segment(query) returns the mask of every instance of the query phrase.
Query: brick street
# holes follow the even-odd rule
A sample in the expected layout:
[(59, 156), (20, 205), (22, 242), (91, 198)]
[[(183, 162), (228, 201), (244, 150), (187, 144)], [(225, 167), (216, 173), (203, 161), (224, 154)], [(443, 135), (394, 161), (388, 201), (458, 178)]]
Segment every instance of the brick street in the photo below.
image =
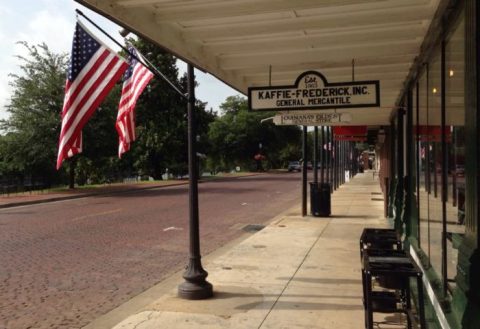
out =
[[(0, 329), (55, 328), (79, 328), (157, 283), (170, 274), (183, 268), (186, 263), (188, 252), (188, 186), (171, 187), (12, 208), (0, 210)], [(300, 195), (300, 174), (266, 174), (259, 176), (206, 182), (199, 185), (200, 194), (201, 247), (203, 256), (245, 233), (242, 229), (245, 225), (264, 223), (280, 212), (298, 203)]]

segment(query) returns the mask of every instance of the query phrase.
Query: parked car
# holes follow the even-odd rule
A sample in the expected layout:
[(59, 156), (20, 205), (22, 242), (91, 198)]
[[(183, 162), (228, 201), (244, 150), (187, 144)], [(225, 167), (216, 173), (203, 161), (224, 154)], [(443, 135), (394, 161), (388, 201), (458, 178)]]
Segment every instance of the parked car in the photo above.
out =
[(288, 165), (288, 170), (289, 172), (298, 171), (298, 172), (301, 171), (301, 165), (299, 161), (290, 161)]

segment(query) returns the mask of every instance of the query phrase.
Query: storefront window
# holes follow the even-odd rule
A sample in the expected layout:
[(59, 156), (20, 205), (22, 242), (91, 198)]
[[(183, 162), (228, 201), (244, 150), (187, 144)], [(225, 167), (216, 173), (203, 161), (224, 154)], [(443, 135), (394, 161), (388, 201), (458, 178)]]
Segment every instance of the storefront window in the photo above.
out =
[[(441, 47), (436, 49), (417, 82), (417, 86), (413, 91), (413, 107), (414, 111), (413, 122), (413, 131), (415, 135), (415, 148), (414, 167), (417, 173), (418, 190), (412, 191), (417, 199), (419, 210), (419, 242), (421, 248), (429, 258), (430, 263), (443, 282), (450, 287), (454, 286), (457, 265), (458, 247), (465, 232), (464, 220), (465, 216), (465, 144), (464, 56), (465, 52), (465, 27), (463, 15), (446, 40), (444, 81), (446, 90), (442, 90)], [(442, 200), (442, 170), (447, 172), (447, 194), (445, 200)], [(442, 126), (442, 92), (445, 92), (445, 125)], [(446, 143), (445, 153), (447, 161), (444, 168), (444, 157), (442, 151), (442, 137)], [(446, 237), (446, 250), (441, 246)], [(446, 231), (444, 231), (444, 221), (446, 221)]]
[(446, 87), (445, 94), (447, 146), (448, 150), (448, 197), (446, 205), (447, 232), (447, 277), (450, 285), (454, 286), (458, 252), (458, 245), (462, 238), (465, 231), (465, 154), (465, 109), (464, 88), (465, 26), (464, 19), (461, 19), (448, 39), (446, 46)]
[(430, 257), (430, 262), (435, 269), (437, 273), (441, 273), (442, 269), (442, 207), (441, 188), (442, 158), (441, 135), (442, 131), (441, 124), (441, 55), (439, 47), (435, 52), (435, 55), (430, 62), (428, 75), (429, 79), (428, 102), (428, 122), (425, 133), (427, 145), (428, 143), (429, 157), (428, 162), (430, 170), (431, 189), (428, 195), (429, 202), (428, 203), (429, 208), (428, 210)]
[(425, 253), (430, 257), (428, 235), (429, 237), (428, 214), (429, 172), (429, 169), (427, 164), (428, 156), (428, 143), (423, 133), (424, 127), (428, 126), (428, 118), (427, 79), (428, 65), (426, 65), (425, 70), (422, 74), (418, 82), (419, 105), (418, 108), (418, 125), (414, 127), (414, 129), (418, 143), (418, 147), (419, 171), (418, 175), (419, 177), (419, 215), (420, 237), (419, 242)]
[[(416, 218), (419, 218), (418, 208), (419, 204), (418, 196), (419, 182), (419, 154), (418, 133), (415, 128), (418, 127), (418, 89), (416, 84), (412, 90), (412, 103), (411, 107), (412, 111), (413, 135), (414, 136), (412, 149), (413, 153), (413, 163), (412, 180), (413, 184), (412, 188), (413, 198), (416, 205), (411, 210), (416, 212), (411, 214)], [(418, 238), (418, 226), (416, 226), (417, 230), (414, 234)]]

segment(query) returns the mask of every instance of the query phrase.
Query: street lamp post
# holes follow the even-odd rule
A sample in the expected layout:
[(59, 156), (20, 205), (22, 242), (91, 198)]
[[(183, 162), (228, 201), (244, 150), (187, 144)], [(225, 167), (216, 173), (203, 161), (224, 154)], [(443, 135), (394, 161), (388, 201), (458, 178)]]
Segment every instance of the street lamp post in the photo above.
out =
[(194, 108), (195, 104), (194, 81), (194, 69), (192, 65), (188, 63), (188, 140), (189, 172), (189, 227), (190, 239), (189, 260), (183, 276), (185, 280), (178, 288), (178, 296), (185, 299), (194, 300), (210, 298), (213, 294), (213, 287), (205, 278), (209, 275), (203, 268), (201, 262), (200, 248), (199, 225), (198, 188), (197, 156), (196, 147), (196, 125)]

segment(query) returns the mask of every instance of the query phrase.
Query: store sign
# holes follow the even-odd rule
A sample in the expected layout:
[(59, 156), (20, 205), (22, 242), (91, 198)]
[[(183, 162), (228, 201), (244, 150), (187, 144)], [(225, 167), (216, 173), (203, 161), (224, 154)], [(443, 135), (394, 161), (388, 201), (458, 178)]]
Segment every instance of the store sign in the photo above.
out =
[(348, 136), (366, 136), (368, 132), (367, 127), (368, 126), (337, 126), (333, 128), (333, 132), (335, 136), (341, 136), (339, 135)]
[(451, 143), (452, 139), (452, 132), (450, 126), (444, 127), (442, 130), (441, 126), (431, 126), (423, 125), (415, 126), (414, 124), (413, 129), (414, 136), (418, 134), (417, 139), (422, 142), (442, 142), (442, 135), (445, 136), (446, 143)]
[(333, 128), (334, 140), (339, 141), (348, 141), (365, 142), (367, 139), (367, 126), (335, 126)]
[(325, 126), (334, 125), (340, 123), (348, 123), (353, 119), (349, 113), (332, 113), (306, 112), (304, 113), (295, 113), (279, 114), (274, 116), (273, 121), (276, 125), (291, 125), (314, 126)]
[(361, 81), (337, 83), (328, 83), (326, 79), (321, 73), (314, 71), (308, 71), (301, 74), (296, 80), (293, 86), (261, 87), (251, 87), (248, 89), (249, 111), (264, 111), (295, 110), (344, 108), (375, 107), (380, 106), (380, 94), (379, 81)]

